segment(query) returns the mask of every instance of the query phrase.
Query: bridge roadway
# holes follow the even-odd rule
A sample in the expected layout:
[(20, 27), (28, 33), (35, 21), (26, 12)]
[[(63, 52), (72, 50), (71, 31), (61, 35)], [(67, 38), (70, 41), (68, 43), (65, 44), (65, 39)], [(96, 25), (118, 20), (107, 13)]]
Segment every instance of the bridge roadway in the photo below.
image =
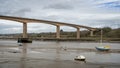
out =
[(27, 33), (27, 23), (43, 23), (52, 25), (56, 26), (56, 38), (58, 38), (59, 40), (60, 36), (60, 26), (69, 26), (75, 28), (76, 28), (77, 32), (77, 36), (76, 34), (78, 40), (79, 38), (80, 40), (80, 28), (84, 28), (90, 30), (90, 35), (93, 36), (93, 31), (97, 30), (95, 29), (97, 28), (94, 28), (86, 26), (74, 24), (67, 23), (61, 22), (52, 21), (42, 20), (36, 19), (24, 18), (20, 17), (6, 16), (1, 16), (0, 14), (0, 19), (8, 20), (15, 21), (22, 23), (23, 23), (23, 38), (28, 38)]

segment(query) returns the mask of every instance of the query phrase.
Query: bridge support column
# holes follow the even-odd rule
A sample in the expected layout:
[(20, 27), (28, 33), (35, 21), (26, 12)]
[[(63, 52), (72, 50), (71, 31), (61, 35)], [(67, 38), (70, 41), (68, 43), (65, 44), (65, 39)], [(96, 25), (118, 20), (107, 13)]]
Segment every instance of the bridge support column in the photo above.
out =
[(80, 28), (77, 28), (77, 39), (80, 39)]
[(27, 23), (25, 22), (23, 22), (23, 38), (18, 38), (18, 43), (32, 43), (32, 40), (29, 39), (27, 35)]
[(60, 36), (60, 26), (58, 24), (56, 27), (56, 38), (58, 38), (59, 40)]
[(23, 23), (23, 38), (27, 38), (27, 23)]
[(90, 36), (93, 36), (93, 30), (90, 31)]

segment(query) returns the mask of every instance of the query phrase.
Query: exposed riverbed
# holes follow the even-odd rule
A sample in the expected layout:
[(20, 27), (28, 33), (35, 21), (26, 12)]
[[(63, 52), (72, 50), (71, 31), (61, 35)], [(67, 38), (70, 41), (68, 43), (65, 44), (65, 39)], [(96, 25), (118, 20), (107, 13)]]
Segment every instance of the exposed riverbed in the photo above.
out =
[[(81, 68), (79, 67), (86, 68), (119, 68), (120, 66), (120, 52), (119, 54), (120, 48), (120, 44), (118, 43), (103, 43), (102, 45), (110, 45), (111, 49), (111, 51), (107, 52), (100, 52), (95, 49), (95, 46), (101, 46), (101, 45), (98, 41), (98, 43), (90, 42), (67, 42), (45, 41), (33, 41), (33, 43), (24, 44), (20, 44), (23, 46), (19, 46), (21, 45), (16, 42), (18, 41), (10, 40), (0, 40), (0, 68), (69, 68)], [(86, 58), (86, 63), (74, 60), (74, 57), (78, 55), (84, 55)]]

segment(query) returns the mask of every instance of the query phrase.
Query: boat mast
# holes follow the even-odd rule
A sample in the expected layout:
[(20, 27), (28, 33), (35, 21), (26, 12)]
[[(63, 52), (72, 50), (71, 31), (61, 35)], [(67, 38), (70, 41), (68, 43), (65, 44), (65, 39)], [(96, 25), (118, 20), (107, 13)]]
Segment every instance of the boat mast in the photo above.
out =
[(103, 41), (102, 38), (103, 40), (103, 31), (101, 27), (101, 34), (100, 43), (104, 42)]

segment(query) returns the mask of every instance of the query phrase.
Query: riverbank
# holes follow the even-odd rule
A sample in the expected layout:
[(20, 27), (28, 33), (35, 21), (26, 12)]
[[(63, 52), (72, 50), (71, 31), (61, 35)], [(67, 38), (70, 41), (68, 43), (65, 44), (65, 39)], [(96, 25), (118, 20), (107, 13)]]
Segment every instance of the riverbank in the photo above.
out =
[[(86, 42), (100, 42), (100, 39), (96, 38), (79, 38), (81, 39), (70, 38), (66, 39), (68, 38), (63, 38), (59, 39), (55, 38), (28, 38), (30, 39), (34, 41), (34, 40), (37, 41), (73, 41)], [(118, 43), (120, 43), (120, 38), (105, 38), (104, 37), (103, 42), (105, 42)], [(18, 40), (18, 38), (0, 38), (0, 40)]]

